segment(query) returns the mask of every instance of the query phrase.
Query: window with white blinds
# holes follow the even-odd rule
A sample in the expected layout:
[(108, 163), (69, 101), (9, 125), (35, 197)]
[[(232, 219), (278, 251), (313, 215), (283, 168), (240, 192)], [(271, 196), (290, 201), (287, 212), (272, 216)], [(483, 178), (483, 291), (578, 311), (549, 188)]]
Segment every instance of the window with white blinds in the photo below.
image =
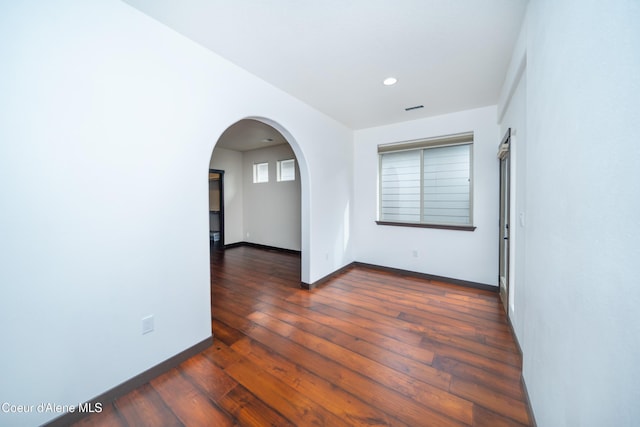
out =
[(472, 159), (473, 133), (468, 133), (424, 140), (378, 146), (380, 163), (379, 184), (379, 222), (412, 224), (421, 225), (472, 227)]

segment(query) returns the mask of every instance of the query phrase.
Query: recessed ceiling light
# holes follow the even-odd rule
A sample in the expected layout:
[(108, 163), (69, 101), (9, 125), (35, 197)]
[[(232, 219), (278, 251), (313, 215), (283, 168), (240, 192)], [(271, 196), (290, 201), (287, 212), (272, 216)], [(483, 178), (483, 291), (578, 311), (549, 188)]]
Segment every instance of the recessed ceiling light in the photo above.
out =
[(383, 83), (385, 86), (389, 86), (393, 85), (397, 83), (397, 79), (393, 77), (387, 77), (383, 82)]

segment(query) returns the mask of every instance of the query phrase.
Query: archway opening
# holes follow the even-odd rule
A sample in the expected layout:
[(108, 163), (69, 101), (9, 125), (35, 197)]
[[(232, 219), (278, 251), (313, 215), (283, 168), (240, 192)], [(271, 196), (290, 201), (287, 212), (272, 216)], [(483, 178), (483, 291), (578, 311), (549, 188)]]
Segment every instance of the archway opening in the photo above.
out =
[[(221, 190), (224, 222), (223, 231), (216, 234), (215, 230), (210, 229), (211, 250), (227, 249), (237, 246), (255, 246), (273, 250), (279, 250), (299, 253), (301, 257), (301, 283), (308, 282), (309, 263), (308, 258), (308, 189), (307, 166), (299, 146), (289, 132), (277, 123), (266, 118), (250, 117), (235, 122), (222, 133), (216, 143), (210, 160), (209, 169), (224, 173), (224, 181)], [(210, 191), (210, 207), (218, 205), (211, 202), (212, 193)]]

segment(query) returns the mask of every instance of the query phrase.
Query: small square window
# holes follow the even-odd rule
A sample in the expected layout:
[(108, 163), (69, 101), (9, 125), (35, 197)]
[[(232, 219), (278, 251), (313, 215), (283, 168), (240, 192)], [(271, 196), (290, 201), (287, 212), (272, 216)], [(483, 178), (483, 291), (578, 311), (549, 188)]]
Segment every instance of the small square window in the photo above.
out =
[(277, 181), (295, 181), (295, 159), (288, 159), (286, 160), (281, 160), (277, 162)]
[(253, 183), (267, 183), (269, 180), (268, 163), (257, 163), (253, 165)]

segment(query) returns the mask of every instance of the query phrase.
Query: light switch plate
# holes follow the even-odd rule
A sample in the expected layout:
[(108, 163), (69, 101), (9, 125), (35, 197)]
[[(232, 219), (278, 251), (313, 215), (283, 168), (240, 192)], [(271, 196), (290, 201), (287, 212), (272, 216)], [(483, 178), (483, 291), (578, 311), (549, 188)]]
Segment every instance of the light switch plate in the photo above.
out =
[(145, 316), (142, 320), (142, 334), (146, 334), (152, 332), (154, 329), (154, 319), (153, 315)]

